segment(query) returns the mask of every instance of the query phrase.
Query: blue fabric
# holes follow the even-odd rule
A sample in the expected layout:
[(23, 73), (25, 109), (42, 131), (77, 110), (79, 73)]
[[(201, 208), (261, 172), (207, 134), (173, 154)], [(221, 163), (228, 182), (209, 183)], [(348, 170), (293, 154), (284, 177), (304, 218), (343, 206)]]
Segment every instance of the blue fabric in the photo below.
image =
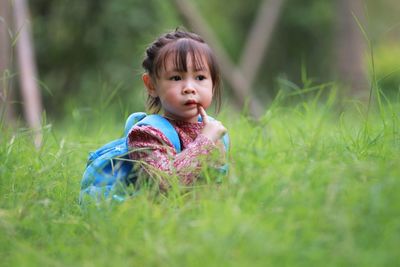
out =
[(127, 136), (132, 127), (144, 125), (148, 125), (156, 128), (162, 132), (174, 146), (178, 153), (181, 151), (181, 147), (179, 137), (172, 125), (163, 117), (159, 115), (146, 115), (146, 113), (138, 112), (130, 115), (125, 124), (124, 137), (110, 142), (93, 152), (89, 153), (88, 161), (81, 183), (80, 201), (81, 203), (88, 199), (93, 199), (98, 200), (106, 198), (111, 198), (118, 201), (123, 201), (126, 194), (124, 185), (135, 179), (135, 173), (132, 171), (133, 167), (133, 163), (129, 158), (129, 148), (127, 142)]
[(125, 125), (124, 136), (127, 137), (129, 133), (129, 132), (134, 125), (143, 119), (147, 116), (147, 114), (143, 112), (137, 112), (132, 114), (131, 114), (126, 121)]

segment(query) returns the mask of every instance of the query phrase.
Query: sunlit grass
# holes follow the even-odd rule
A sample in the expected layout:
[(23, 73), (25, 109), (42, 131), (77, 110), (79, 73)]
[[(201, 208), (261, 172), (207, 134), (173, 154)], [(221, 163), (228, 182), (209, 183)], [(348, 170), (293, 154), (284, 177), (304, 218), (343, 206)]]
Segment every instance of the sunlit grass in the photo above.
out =
[(43, 147), (39, 150), (34, 149), (29, 130), (10, 131), (3, 127), (0, 142), (0, 253), (2, 266), (397, 266), (400, 260), (398, 249), (400, 242), (400, 152), (399, 117), (400, 107), (397, 103), (383, 104), (377, 109), (371, 108), (367, 117), (365, 104), (347, 103), (338, 107), (335, 96), (328, 94), (326, 100), (305, 100), (293, 105), (287, 105), (287, 95), (272, 105), (257, 122), (239, 114), (222, 113), (221, 118), (229, 130), (231, 139), (230, 173), (222, 183), (204, 182), (183, 193), (171, 193), (167, 196), (156, 196), (146, 191), (120, 205), (110, 205), (81, 207), (78, 203), (79, 185), (88, 152), (117, 137), (123, 132), (123, 117), (118, 123), (104, 118), (93, 120), (90, 114), (76, 114), (62, 126), (45, 125)]

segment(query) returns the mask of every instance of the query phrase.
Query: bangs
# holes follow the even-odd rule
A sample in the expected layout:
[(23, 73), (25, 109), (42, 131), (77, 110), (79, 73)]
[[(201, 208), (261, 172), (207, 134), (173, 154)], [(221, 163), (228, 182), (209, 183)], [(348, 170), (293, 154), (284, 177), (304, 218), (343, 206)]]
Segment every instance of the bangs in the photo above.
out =
[(167, 64), (167, 60), (173, 59), (173, 69), (179, 72), (188, 72), (188, 57), (189, 55), (195, 71), (199, 71), (209, 69), (212, 74), (212, 67), (214, 62), (211, 51), (207, 45), (203, 43), (189, 39), (185, 39), (181, 39), (166, 46), (160, 52), (159, 57), (155, 61), (155, 75), (160, 78), (160, 73), (163, 68), (165, 72)]

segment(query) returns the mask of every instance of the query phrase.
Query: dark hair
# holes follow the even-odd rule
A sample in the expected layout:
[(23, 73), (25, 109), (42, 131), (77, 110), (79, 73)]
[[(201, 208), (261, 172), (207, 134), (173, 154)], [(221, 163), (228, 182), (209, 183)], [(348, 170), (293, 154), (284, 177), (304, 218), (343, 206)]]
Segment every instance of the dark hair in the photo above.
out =
[[(201, 37), (197, 34), (176, 29), (178, 30), (168, 33), (161, 36), (156, 40), (146, 49), (146, 53), (142, 65), (145, 70), (154, 82), (159, 76), (162, 68), (165, 68), (167, 59), (170, 55), (174, 55), (174, 67), (181, 71), (187, 71), (187, 56), (189, 53), (196, 68), (202, 69), (204, 63), (203, 60), (204, 57), (210, 71), (213, 85), (213, 98), (215, 99), (216, 111), (219, 112), (221, 104), (220, 72), (214, 53)], [(146, 106), (149, 112), (154, 113), (158, 113), (161, 109), (161, 104), (159, 98), (148, 95)]]

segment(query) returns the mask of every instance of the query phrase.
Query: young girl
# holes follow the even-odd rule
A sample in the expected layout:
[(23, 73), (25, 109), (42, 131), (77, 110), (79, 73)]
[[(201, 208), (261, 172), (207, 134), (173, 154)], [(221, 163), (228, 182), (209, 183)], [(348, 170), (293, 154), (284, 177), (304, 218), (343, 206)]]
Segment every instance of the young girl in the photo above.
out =
[[(221, 103), (220, 78), (219, 70), (213, 52), (199, 35), (185, 31), (178, 30), (162, 35), (147, 48), (145, 58), (142, 64), (145, 70), (142, 78), (148, 94), (147, 107), (150, 113), (157, 113), (162, 111), (163, 115), (173, 126), (178, 134), (181, 144), (182, 150), (179, 154), (165, 135), (158, 130), (150, 126), (133, 127), (128, 136), (128, 144), (131, 150), (130, 158), (142, 162), (139, 166), (139, 177), (158, 178), (158, 184), (161, 190), (167, 190), (171, 183), (171, 177), (178, 177), (180, 185), (189, 185), (197, 180), (204, 165), (221, 166), (225, 158), (224, 147), (220, 140), (227, 130), (219, 121), (209, 119), (206, 113), (207, 109), (211, 104), (214, 97), (216, 101), (216, 107), (218, 112)], [(220, 152), (217, 161), (213, 156), (214, 152)], [(200, 116), (203, 122), (197, 121)]]

